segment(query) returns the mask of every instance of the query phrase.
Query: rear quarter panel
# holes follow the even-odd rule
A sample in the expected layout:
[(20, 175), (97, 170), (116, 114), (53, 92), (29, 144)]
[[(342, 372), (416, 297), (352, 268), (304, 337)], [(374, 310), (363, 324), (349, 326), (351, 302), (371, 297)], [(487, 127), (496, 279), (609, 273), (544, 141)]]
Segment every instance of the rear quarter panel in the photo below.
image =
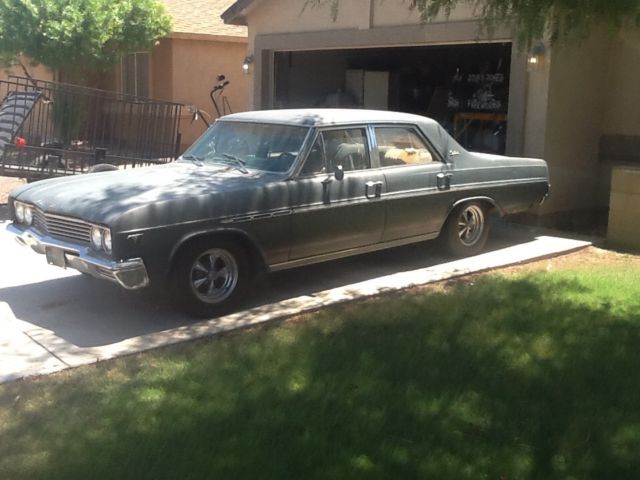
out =
[(549, 178), (547, 165), (544, 160), (527, 158), (498, 156), (465, 152), (454, 157), (451, 162), (452, 177), (451, 186), (454, 202), (469, 197), (484, 196), (493, 199), (501, 214), (510, 214), (525, 211), (544, 200), (549, 190)]

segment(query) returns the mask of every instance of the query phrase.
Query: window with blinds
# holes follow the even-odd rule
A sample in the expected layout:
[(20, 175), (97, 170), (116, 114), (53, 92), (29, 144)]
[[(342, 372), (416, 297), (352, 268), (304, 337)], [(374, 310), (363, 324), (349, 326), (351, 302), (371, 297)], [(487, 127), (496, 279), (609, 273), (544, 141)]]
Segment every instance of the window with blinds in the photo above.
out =
[(141, 97), (150, 97), (149, 86), (150, 81), (149, 76), (149, 71), (150, 57), (148, 52), (136, 52), (123, 55), (121, 66), (122, 78), (122, 92), (126, 94)]

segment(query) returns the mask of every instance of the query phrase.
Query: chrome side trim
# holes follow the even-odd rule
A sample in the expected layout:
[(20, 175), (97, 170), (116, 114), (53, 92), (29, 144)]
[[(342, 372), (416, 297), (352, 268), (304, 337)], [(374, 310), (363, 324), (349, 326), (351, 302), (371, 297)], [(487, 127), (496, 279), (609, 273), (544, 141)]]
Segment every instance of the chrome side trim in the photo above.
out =
[(63, 241), (40, 233), (30, 228), (22, 227), (12, 223), (7, 226), (7, 230), (14, 235), (18, 243), (29, 247), (37, 253), (45, 254), (47, 247), (61, 249), (64, 253), (64, 268), (70, 267), (84, 273), (89, 274), (97, 278), (111, 281), (128, 290), (133, 290), (145, 287), (149, 284), (149, 278), (142, 258), (134, 258), (121, 261), (108, 259), (97, 255), (85, 245)]
[(258, 212), (241, 216), (229, 217), (220, 220), (220, 223), (226, 224), (227, 223), (237, 223), (255, 220), (258, 220), (283, 216), (289, 215), (292, 213), (292, 209), (288, 208), (264, 212)]
[(277, 271), (314, 264), (326, 261), (334, 260), (351, 256), (373, 252), (386, 249), (420, 242), (433, 239), (439, 236), (438, 232), (398, 239), (391, 241), (369, 245), (361, 247), (325, 254), (274, 264), (269, 266), (269, 271)]
[(505, 180), (482, 182), (475, 182), (463, 184), (452, 184), (449, 190), (439, 190), (436, 186), (413, 189), (401, 190), (383, 193), (382, 198), (387, 199), (399, 199), (407, 197), (415, 197), (418, 195), (427, 195), (436, 193), (447, 193), (472, 190), (483, 188), (509, 187), (515, 185), (546, 183), (547, 179), (543, 177), (532, 177), (532, 178), (512, 180)]
[[(350, 206), (356, 204), (368, 204), (372, 202), (384, 200), (399, 200), (407, 198), (415, 198), (423, 196), (437, 195), (471, 191), (483, 188), (487, 188), (508, 187), (513, 185), (547, 183), (546, 178), (537, 178), (508, 181), (479, 182), (464, 184), (452, 185), (450, 189), (446, 190), (441, 190), (434, 186), (408, 190), (395, 191), (382, 193), (381, 197), (375, 198), (368, 198), (363, 195), (361, 196), (331, 201), (329, 205), (334, 208), (339, 208), (343, 206)], [(297, 206), (293, 210), (294, 215), (320, 208), (326, 208), (328, 204), (321, 202), (315, 202), (304, 205)], [(249, 218), (242, 218), (249, 221)]]

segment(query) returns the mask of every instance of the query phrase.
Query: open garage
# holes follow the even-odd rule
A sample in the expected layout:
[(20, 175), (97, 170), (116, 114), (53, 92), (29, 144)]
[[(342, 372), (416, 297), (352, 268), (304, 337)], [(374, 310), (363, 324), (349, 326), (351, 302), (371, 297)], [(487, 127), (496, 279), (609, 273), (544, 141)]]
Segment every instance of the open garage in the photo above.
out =
[(326, 107), (367, 108), (399, 111), (429, 116), (437, 120), (468, 149), (493, 153), (505, 153), (512, 45), (508, 42), (476, 44), (294, 51), (274, 51), (274, 106), (278, 108)]

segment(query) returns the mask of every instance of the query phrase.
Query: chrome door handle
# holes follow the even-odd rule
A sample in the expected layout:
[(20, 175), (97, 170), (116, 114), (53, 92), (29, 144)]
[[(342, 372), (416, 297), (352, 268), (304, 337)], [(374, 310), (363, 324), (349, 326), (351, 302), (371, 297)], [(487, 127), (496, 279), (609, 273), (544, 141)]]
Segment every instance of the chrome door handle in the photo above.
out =
[(451, 183), (451, 179), (453, 175), (452, 173), (438, 173), (436, 179), (437, 177), (437, 188), (440, 190), (446, 190), (450, 189)]
[[(369, 181), (365, 183), (365, 194), (368, 199), (375, 198), (380, 198), (382, 192), (383, 182), (381, 181), (373, 182), (375, 181)], [(373, 190), (373, 195), (371, 194), (370, 190)]]
[(333, 180), (333, 177), (327, 177), (327, 178), (321, 181), (322, 189), (322, 193), (323, 203), (328, 204), (330, 203), (330, 187)]

